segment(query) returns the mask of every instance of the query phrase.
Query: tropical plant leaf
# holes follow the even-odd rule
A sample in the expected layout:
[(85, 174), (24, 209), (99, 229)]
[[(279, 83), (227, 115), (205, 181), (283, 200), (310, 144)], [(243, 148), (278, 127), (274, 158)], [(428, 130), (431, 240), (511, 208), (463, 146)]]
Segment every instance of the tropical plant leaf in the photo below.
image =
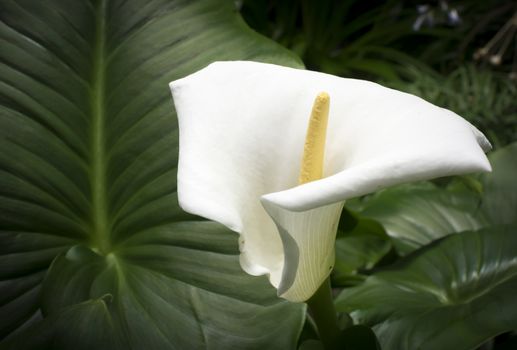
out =
[(118, 334), (113, 331), (113, 325), (106, 301), (109, 297), (99, 299), (86, 301), (69, 307), (56, 314), (51, 315), (47, 317), (42, 321), (34, 324), (26, 329), (23, 336), (11, 337), (2, 343), (2, 349), (10, 349), (25, 350), (36, 349), (41, 350), (64, 349), (99, 349), (104, 350), (121, 348), (120, 340), (113, 336)]
[(370, 219), (361, 217), (345, 209), (342, 214), (338, 231), (336, 242), (336, 259), (332, 274), (332, 282), (334, 286), (342, 286), (353, 285), (363, 281), (365, 277), (364, 272), (371, 269), (392, 251), (392, 244), (390, 238), (386, 233), (384, 229), (377, 221)]
[(335, 303), (340, 311), (350, 312), (357, 322), (373, 326), (384, 350), (440, 349), (447, 350), (472, 349), (486, 340), (500, 333), (517, 329), (517, 300), (514, 295), (517, 288), (517, 225), (508, 225), (448, 236), (407, 256), (391, 267), (370, 277), (360, 286), (344, 290)]
[(517, 186), (515, 186), (515, 174), (517, 174), (517, 142), (506, 147), (491, 153), (489, 158), (493, 168), (492, 173), (482, 174), (473, 179), (480, 182), (481, 194), (455, 182), (445, 188), (426, 182), (395, 187), (380, 192), (358, 204), (360, 215), (379, 221), (392, 239), (399, 253), (405, 254), (447, 235), (464, 231), (474, 230), (495, 225), (508, 224), (517, 222)]
[[(0, 336), (17, 348), (64, 348), (95, 347), (154, 348), (294, 348), (305, 316), (303, 306), (280, 301), (264, 278), (252, 278), (241, 273), (238, 262), (237, 236), (215, 224), (199, 222), (179, 209), (176, 196), (177, 126), (167, 83), (200, 69), (215, 60), (250, 59), (300, 67), (299, 61), (290, 53), (248, 29), (235, 11), (232, 1), (122, 0), (62, 1), (5, 0), (0, 4), (0, 149)], [(111, 326), (100, 333), (93, 330), (106, 324)], [(119, 339), (112, 344), (104, 343), (105, 338)], [(84, 329), (85, 320), (90, 320), (91, 330)]]
[(517, 141), (507, 146), (492, 153), (489, 158), (493, 169), (492, 173), (482, 174), (478, 176), (483, 188), (483, 197), (480, 210), (487, 218), (492, 223), (497, 225), (504, 224), (517, 223), (517, 187), (516, 183), (517, 167)]
[(451, 182), (446, 188), (429, 183), (401, 186), (383, 191), (361, 201), (356, 201), (355, 207), (363, 215), (380, 221), (400, 253), (410, 254), (391, 267), (368, 277), (362, 285), (344, 291), (338, 298), (337, 304), (342, 311), (351, 311), (355, 321), (373, 326), (384, 349), (471, 349), (497, 334), (517, 328), (517, 315), (513, 310), (517, 308), (513, 295), (517, 285), (516, 232), (517, 194), (514, 179), (517, 168), (517, 143), (489, 155), (494, 172)]
[[(300, 322), (299, 313), (292, 312), (290, 304), (275, 301), (275, 290), (268, 287), (267, 279), (247, 276), (236, 263), (238, 251), (235, 246), (235, 236), (220, 225), (208, 222), (180, 222), (175, 225), (174, 230), (153, 229), (134, 236), (118, 247), (117, 253), (102, 256), (81, 245), (74, 246), (54, 260), (43, 283), (42, 302), (43, 313), (55, 321), (43, 326), (32, 327), (35, 334), (40, 328), (46, 330), (40, 337), (42, 344), (52, 344), (55, 337), (57, 343), (80, 349), (141, 348), (167, 349), (172, 346), (183, 348), (230, 348), (236, 346), (240, 348), (291, 347), (298, 334), (292, 332), (293, 323)], [(59, 326), (62, 319), (77, 326), (75, 331), (87, 338), (87, 342), (72, 346), (74, 335), (67, 331), (65, 339), (55, 335), (61, 330)], [(82, 317), (99, 317), (109, 328), (99, 325), (91, 326), (93, 330), (85, 335), (82, 326), (85, 322)], [(93, 309), (75, 308), (85, 300), (104, 304), (101, 314)], [(13, 341), (13, 349), (24, 348), (24, 342)], [(282, 322), (272, 322), (271, 318), (282, 318)], [(273, 334), (279, 337), (273, 341), (268, 337)], [(96, 327), (102, 327), (102, 332), (95, 331)]]
[(376, 220), (382, 224), (391, 238), (399, 253), (406, 254), (448, 234), (471, 230), (476, 230), (487, 225), (487, 220), (478, 213), (479, 204), (481, 200), (478, 194), (464, 189), (452, 190), (441, 188), (429, 182), (415, 184), (403, 185), (380, 192), (367, 201), (360, 215)]

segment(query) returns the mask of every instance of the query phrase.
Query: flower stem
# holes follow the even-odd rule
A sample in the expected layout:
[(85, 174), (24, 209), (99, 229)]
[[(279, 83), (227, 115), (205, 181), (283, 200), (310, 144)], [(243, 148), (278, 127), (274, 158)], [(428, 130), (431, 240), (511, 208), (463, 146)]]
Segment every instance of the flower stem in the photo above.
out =
[(337, 314), (334, 306), (330, 282), (330, 278), (327, 278), (312, 297), (307, 302), (310, 313), (318, 329), (318, 332), (320, 339), (326, 350), (334, 350), (339, 349), (338, 339), (340, 334), (340, 330), (338, 326)]

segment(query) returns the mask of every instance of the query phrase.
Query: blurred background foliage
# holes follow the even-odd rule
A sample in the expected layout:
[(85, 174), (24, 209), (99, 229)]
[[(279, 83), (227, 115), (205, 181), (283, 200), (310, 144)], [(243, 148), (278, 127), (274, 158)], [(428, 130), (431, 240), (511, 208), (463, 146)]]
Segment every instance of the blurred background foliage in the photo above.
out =
[(478, 1), (474, 0), (442, 1), (423, 1), (377, 0), (367, 1), (351, 0), (337, 1), (287, 0), (283, 1), (263, 0), (239, 0), (237, 5), (246, 22), (255, 30), (297, 53), (309, 69), (347, 77), (373, 80), (392, 87), (418, 95), (431, 102), (454, 111), (471, 121), (487, 135), (497, 149), (517, 139), (517, 3), (513, 0)]

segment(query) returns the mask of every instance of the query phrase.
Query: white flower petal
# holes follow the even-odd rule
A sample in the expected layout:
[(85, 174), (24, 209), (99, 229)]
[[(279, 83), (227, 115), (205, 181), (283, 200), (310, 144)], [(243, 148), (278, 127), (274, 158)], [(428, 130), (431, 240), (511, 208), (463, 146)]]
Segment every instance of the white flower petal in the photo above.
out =
[(328, 276), (333, 268), (335, 255), (334, 247), (337, 229), (344, 202), (337, 203), (300, 212), (289, 211), (278, 206), (265, 202), (264, 207), (276, 224), (283, 244), (285, 261), (280, 282), (278, 286), (278, 295), (291, 301), (304, 301), (310, 298)]
[[(469, 123), (452, 112), (435, 106), (417, 97), (365, 81), (340, 78), (325, 74), (253, 62), (217, 62), (187, 77), (170, 83), (179, 120), (180, 140), (180, 153), (178, 173), (178, 192), (180, 204), (186, 211), (220, 222), (241, 234), (241, 264), (246, 271), (254, 275), (269, 274), (271, 283), (276, 287), (283, 286), (284, 248), (276, 225), (261, 204), (260, 199), (281, 226), (290, 217), (288, 211), (304, 212), (399, 183), (491, 169), (483, 151), (490, 148), (485, 137)], [(325, 158), (324, 179), (297, 186), (306, 130), (314, 97), (323, 90), (330, 95), (330, 109)], [(295, 234), (290, 227), (288, 231), (302, 253), (313, 254), (303, 233)], [(322, 237), (336, 234), (321, 232)], [(291, 261), (286, 261), (284, 266), (292, 266)], [(303, 276), (305, 272), (296, 272), (296, 276)]]

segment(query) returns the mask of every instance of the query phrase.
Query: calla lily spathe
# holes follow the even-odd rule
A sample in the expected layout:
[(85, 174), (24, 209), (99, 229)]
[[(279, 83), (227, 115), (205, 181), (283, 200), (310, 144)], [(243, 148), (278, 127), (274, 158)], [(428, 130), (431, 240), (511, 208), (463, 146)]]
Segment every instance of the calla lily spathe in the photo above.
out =
[[(484, 153), (491, 145), (475, 127), (451, 111), (437, 107), (415, 96), (386, 88), (372, 82), (341, 78), (321, 73), (247, 61), (215, 62), (195, 73), (170, 84), (179, 121), (180, 144), (178, 172), (178, 200), (184, 210), (221, 223), (240, 234), (241, 266), (252, 275), (267, 274), (280, 296), (292, 301), (303, 301), (309, 299), (330, 273), (334, 260), (334, 243), (337, 225), (344, 200), (400, 183), (479, 171), (490, 171), (490, 165)], [(314, 99), (322, 91), (326, 91), (331, 98), (322, 179), (299, 185), (298, 180), (309, 116)]]

